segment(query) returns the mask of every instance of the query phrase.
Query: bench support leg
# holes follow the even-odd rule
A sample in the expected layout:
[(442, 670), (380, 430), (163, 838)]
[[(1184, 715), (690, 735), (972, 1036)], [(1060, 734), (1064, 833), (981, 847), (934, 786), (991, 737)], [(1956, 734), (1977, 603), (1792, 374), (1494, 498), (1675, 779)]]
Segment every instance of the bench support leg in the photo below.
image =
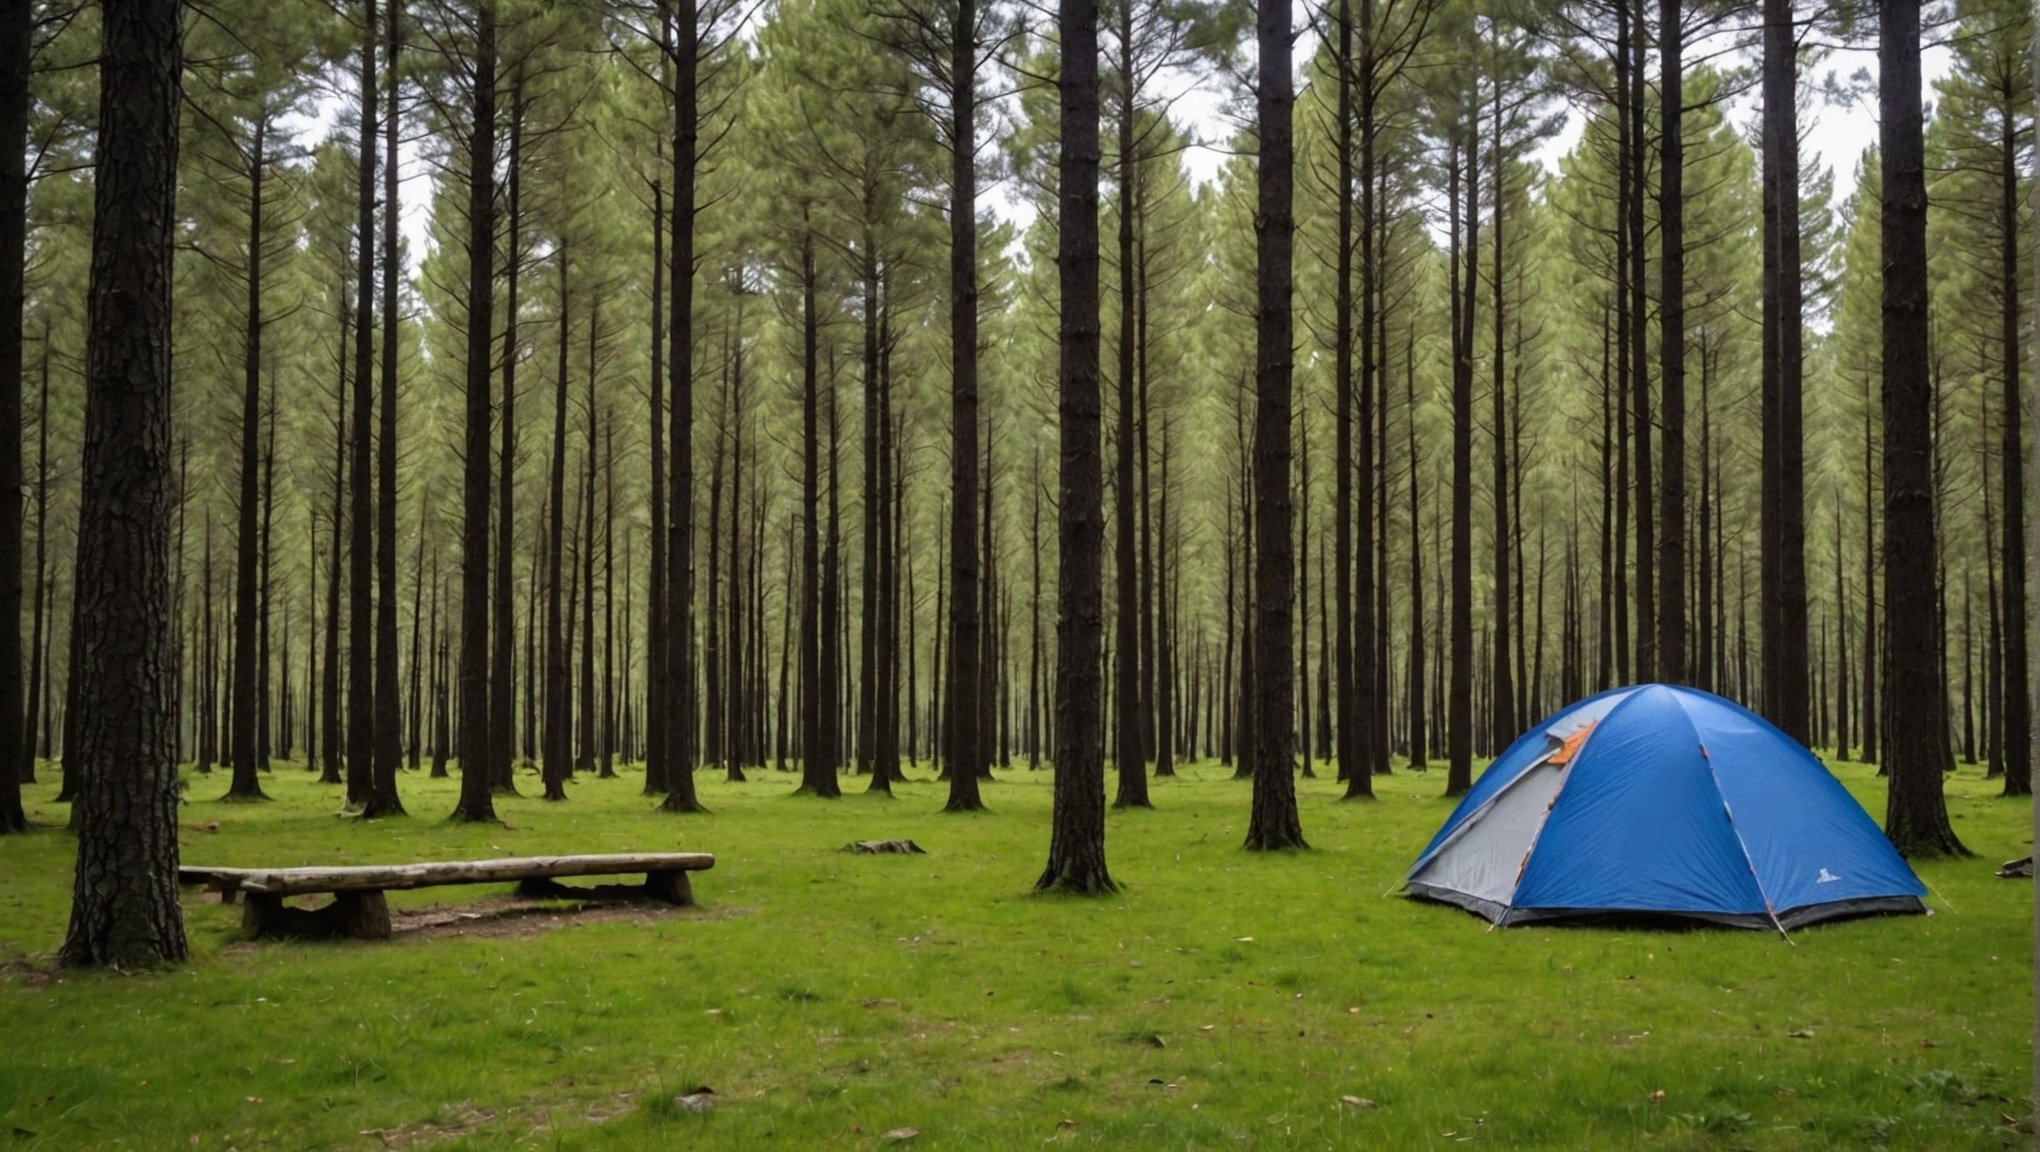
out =
[(255, 936), (275, 935), (314, 938), (342, 937), (360, 939), (388, 939), (391, 935), (391, 923), (385, 895), (379, 890), (337, 892), (332, 903), (318, 909), (306, 910), (286, 907), (281, 897), (253, 892), (246, 893), (243, 922), (246, 929)]
[(680, 906), (690, 906), (694, 903), (691, 892), (691, 883), (687, 872), (683, 870), (655, 871), (647, 874), (645, 886), (646, 894), (652, 899)]

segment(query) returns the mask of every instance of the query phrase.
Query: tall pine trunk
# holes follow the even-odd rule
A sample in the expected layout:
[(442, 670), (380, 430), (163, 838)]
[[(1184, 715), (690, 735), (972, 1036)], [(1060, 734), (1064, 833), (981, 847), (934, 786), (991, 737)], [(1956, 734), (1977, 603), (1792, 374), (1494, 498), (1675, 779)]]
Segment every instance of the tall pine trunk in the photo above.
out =
[(1893, 844), (1909, 858), (1968, 854), (1950, 826), (1943, 793), (1944, 746), (1937, 622), (1932, 436), (1933, 388), (1929, 373), (1927, 216), (1919, 0), (1881, 0), (1879, 11), (1879, 72), (1883, 346), (1882, 367), (1885, 627), (1883, 749), (1890, 782), (1885, 829)]
[(1804, 442), (1802, 420), (1803, 302), (1799, 196), (1797, 35), (1793, 0), (1764, 0), (1763, 78), (1764, 314), (1762, 382), (1762, 596), (1760, 600), (1764, 714), (1774, 724), (1805, 744), (1808, 734), (1804, 480)]
[[(80, 635), (72, 674), (77, 685), (77, 855), (70, 920), (59, 961), (67, 966), (131, 969), (183, 962), (188, 952), (177, 888), (177, 713), (169, 668), (173, 646), (170, 595), (172, 270), (184, 5), (173, 0), (136, 0), (108, 6), (103, 13), (90, 284), (87, 303), (86, 396), (75, 594)], [(18, 562), (0, 582), (0, 671), (0, 715), (19, 725)], [(18, 510), (13, 534), (0, 541), (0, 560), (18, 549)], [(19, 501), (18, 465), (5, 488)]]
[(1055, 777), (1050, 850), (1036, 888), (1099, 894), (1113, 890), (1105, 855), (1102, 578), (1103, 502), (1099, 308), (1099, 129), (1097, 11), (1093, 0), (1065, 0), (1058, 8), (1061, 149), (1058, 162), (1059, 394), (1058, 614), (1055, 689)]
[(376, 593), (374, 692), (374, 754), (370, 796), (363, 812), (365, 818), (404, 814), (396, 786), (401, 753), (401, 717), (399, 687), (399, 642), (397, 620), (397, 413), (399, 341), (398, 282), (402, 272), (398, 246), (397, 153), (398, 107), (399, 0), (387, 0), (385, 34), (388, 47), (386, 66), (391, 82), (388, 110), (381, 123), (385, 133), (383, 164), (382, 308), (381, 385), (377, 462), (375, 581)]
[(459, 694), (450, 709), (458, 714), (458, 757), (462, 767), (461, 793), (453, 817), (463, 821), (494, 821), (493, 790), (496, 779), (490, 764), (490, 623), (489, 580), (490, 442), (495, 224), (495, 191), (496, 19), (495, 0), (482, 0), (476, 19), (477, 38), (471, 74), (472, 119), (467, 148), (468, 282), (466, 291), (465, 380)]
[(1293, 686), (1290, 661), (1293, 639), (1294, 549), (1292, 535), (1291, 440), (1293, 348), (1293, 92), (1291, 11), (1288, 0), (1258, 0), (1257, 39), (1259, 48), (1256, 290), (1256, 415), (1253, 450), (1255, 512), (1254, 587), (1255, 742), (1253, 797), (1246, 846), (1254, 851), (1305, 846), (1296, 807), (1292, 746)]
[(227, 797), (236, 800), (264, 800), (257, 767), (257, 640), (260, 485), (262, 286), (264, 178), (266, 163), (266, 119), (258, 117), (247, 157), (249, 180), (247, 277), (242, 354), (243, 383), (239, 446), (239, 490), (235, 561), (234, 652), (233, 706), (230, 745), (232, 777)]

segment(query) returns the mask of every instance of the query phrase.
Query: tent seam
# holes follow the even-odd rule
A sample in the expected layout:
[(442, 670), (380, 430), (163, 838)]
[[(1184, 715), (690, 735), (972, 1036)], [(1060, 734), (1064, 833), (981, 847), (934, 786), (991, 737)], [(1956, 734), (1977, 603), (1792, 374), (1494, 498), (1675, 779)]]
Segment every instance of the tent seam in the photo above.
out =
[(1763, 902), (1766, 915), (1779, 933), (1789, 942), (1791, 938), (1779, 919), (1773, 902), (1755, 866), (1753, 858), (1743, 837), (1707, 746), (1701, 741), (1684, 699), (1675, 693), (1674, 697), (1708, 769), (1710, 778), (1755, 889)]

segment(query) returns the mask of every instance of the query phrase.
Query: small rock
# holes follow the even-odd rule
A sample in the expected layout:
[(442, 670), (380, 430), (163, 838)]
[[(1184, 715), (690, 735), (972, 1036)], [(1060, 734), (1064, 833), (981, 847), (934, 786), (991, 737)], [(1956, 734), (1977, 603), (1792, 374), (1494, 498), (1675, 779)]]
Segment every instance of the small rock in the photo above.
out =
[(895, 1143), (910, 1140), (919, 1135), (917, 1128), (911, 1127), (896, 1127), (882, 1132), (879, 1139), (883, 1143)]
[(713, 1087), (701, 1086), (690, 1092), (674, 1097), (675, 1104), (686, 1111), (697, 1114), (709, 1114), (715, 1107)]
[(1379, 1107), (1378, 1103), (1372, 1099), (1353, 1095), (1343, 1095), (1339, 1098), (1343, 1104), (1349, 1107), (1360, 1110), (1372, 1110)]

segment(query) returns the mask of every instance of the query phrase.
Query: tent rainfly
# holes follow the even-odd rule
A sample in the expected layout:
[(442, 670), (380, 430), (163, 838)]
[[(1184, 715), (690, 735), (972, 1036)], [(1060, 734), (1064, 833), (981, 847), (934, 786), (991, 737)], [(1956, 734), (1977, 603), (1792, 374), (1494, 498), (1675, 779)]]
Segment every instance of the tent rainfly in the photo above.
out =
[(1668, 915), (1779, 931), (1831, 918), (1878, 913), (1925, 913), (1925, 888), (1858, 803), (1807, 749), (1747, 709), (1707, 692), (1677, 686), (1645, 685), (1613, 689), (1573, 704), (1520, 737), (1485, 772), (1417, 859), (1403, 882), (1408, 894), (1461, 906), (1500, 925), (1606, 915)]

